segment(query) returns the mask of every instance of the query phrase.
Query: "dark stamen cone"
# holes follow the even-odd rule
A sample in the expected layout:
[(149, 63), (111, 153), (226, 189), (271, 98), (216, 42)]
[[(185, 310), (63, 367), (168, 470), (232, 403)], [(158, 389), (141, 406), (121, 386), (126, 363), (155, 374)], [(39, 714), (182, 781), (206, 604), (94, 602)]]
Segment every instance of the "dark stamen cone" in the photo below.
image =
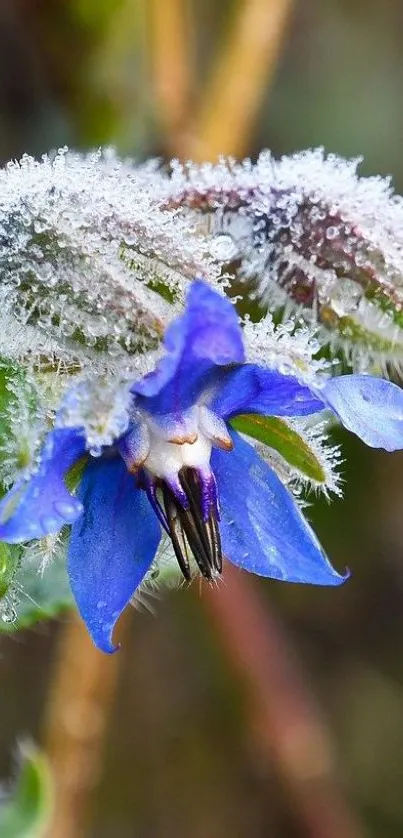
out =
[(222, 570), (222, 558), (221, 545), (215, 505), (212, 503), (207, 511), (203, 507), (202, 489), (199, 475), (195, 470), (190, 468), (181, 470), (179, 477), (190, 507), (185, 509), (167, 484), (163, 484), (162, 490), (164, 510), (172, 543), (181, 570), (186, 580), (191, 577), (187, 548), (191, 552), (203, 577), (210, 581)]

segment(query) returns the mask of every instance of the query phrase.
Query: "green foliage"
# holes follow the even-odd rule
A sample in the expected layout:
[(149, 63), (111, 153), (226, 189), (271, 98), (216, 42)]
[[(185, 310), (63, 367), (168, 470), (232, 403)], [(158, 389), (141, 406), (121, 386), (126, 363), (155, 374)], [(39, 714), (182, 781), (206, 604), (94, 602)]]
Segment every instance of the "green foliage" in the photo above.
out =
[[(46, 619), (51, 619), (59, 616), (73, 607), (73, 601), (66, 570), (65, 553), (65, 545), (63, 541), (58, 547), (55, 555), (51, 557), (47, 566), (42, 571), (40, 566), (43, 559), (40, 552), (40, 544), (36, 554), (31, 558), (26, 558), (19, 564), (17, 572), (13, 574), (5, 600), (5, 609), (3, 617), (0, 621), (0, 632), (8, 633), (33, 626), (39, 621)], [(10, 608), (6, 607), (10, 602), (15, 614), (15, 619), (9, 618)]]
[[(12, 632), (18, 629), (30, 627), (40, 620), (52, 618), (73, 606), (65, 565), (65, 539), (50, 536), (36, 543), (35, 551), (23, 550), (21, 546), (0, 542), (0, 632)], [(35, 388), (31, 385), (23, 368), (16, 364), (0, 359), (0, 471), (9, 447), (9, 441), (13, 435), (12, 423), (15, 419), (15, 415), (21, 407), (17, 400), (23, 398), (26, 403), (27, 417), (32, 413), (33, 422), (36, 410)], [(30, 455), (22, 433), (15, 439), (16, 449), (16, 468), (23, 468), (29, 464)], [(77, 484), (83, 464), (81, 460), (69, 477), (72, 488)]]
[(9, 590), (19, 566), (21, 549), (15, 545), (10, 545), (0, 541), (0, 607), (2, 600), (6, 595)]
[(266, 417), (249, 414), (236, 417), (231, 423), (236, 430), (249, 436), (263, 443), (278, 452), (291, 467), (297, 470), (300, 474), (316, 483), (326, 483), (326, 475), (323, 467), (316, 454), (303, 437), (284, 420), (276, 417)]
[(51, 783), (48, 766), (44, 757), (34, 746), (24, 747), (24, 761), (17, 786), (13, 798), (0, 809), (0, 832), (1, 838), (42, 838), (50, 818), (52, 803)]

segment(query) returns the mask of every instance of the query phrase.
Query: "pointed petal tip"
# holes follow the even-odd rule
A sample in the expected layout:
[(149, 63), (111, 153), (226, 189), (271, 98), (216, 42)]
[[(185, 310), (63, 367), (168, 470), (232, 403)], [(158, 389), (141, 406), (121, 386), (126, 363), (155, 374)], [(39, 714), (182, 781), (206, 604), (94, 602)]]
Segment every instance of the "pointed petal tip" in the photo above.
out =
[(115, 644), (113, 641), (113, 635), (117, 620), (113, 625), (101, 624), (98, 626), (91, 626), (84, 620), (87, 629), (90, 635), (92, 641), (96, 648), (103, 653), (110, 655), (110, 656), (116, 654), (121, 648), (121, 642)]
[(337, 587), (345, 583), (351, 577), (351, 573), (347, 568), (344, 573), (340, 573), (333, 568), (326, 556), (324, 557), (328, 566), (327, 574), (315, 581), (311, 579), (306, 580), (295, 580), (307, 584), (314, 584), (325, 587)]

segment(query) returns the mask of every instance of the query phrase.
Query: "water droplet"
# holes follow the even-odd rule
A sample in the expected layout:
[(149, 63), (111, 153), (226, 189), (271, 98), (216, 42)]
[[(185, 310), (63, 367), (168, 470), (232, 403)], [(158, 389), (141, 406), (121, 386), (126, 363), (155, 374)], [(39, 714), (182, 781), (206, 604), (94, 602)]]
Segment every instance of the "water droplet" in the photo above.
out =
[(326, 239), (331, 240), (335, 239), (339, 234), (339, 229), (335, 226), (328, 226), (325, 233)]
[(6, 606), (6, 608), (2, 611), (1, 616), (2, 621), (7, 624), (9, 624), (15, 622), (17, 618), (17, 614), (15, 609), (11, 606)]

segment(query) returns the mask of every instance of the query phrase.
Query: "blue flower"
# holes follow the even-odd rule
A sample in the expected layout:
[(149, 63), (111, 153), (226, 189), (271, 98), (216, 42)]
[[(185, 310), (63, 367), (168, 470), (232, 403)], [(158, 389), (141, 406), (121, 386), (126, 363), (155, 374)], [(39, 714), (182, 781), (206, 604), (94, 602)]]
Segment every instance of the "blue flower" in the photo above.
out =
[[(403, 393), (395, 384), (363, 375), (345, 375), (309, 387), (291, 375), (246, 362), (241, 330), (233, 304), (199, 280), (190, 287), (185, 312), (168, 327), (164, 341), (165, 354), (153, 371), (126, 388), (122, 403), (116, 406), (115, 432), (96, 448), (87, 419), (88, 409), (95, 423), (98, 419), (89, 384), (76, 385), (68, 392), (40, 454), (38, 467), (28, 480), (16, 484), (0, 503), (0, 538), (10, 544), (38, 538), (72, 524), (68, 555), (68, 570), (71, 586), (80, 612), (96, 645), (107, 653), (116, 650), (112, 640), (114, 626), (153, 562), (163, 529), (169, 534), (182, 574), (189, 579), (194, 563), (208, 581), (220, 575), (223, 556), (238, 566), (261, 575), (284, 581), (336, 586), (346, 577), (335, 572), (288, 490), (251, 445), (231, 429), (229, 419), (243, 413), (282, 416), (306, 416), (330, 407), (346, 427), (371, 446), (394, 450), (403, 447)], [(76, 495), (69, 493), (65, 480), (66, 473), (85, 456), (86, 464)]]

